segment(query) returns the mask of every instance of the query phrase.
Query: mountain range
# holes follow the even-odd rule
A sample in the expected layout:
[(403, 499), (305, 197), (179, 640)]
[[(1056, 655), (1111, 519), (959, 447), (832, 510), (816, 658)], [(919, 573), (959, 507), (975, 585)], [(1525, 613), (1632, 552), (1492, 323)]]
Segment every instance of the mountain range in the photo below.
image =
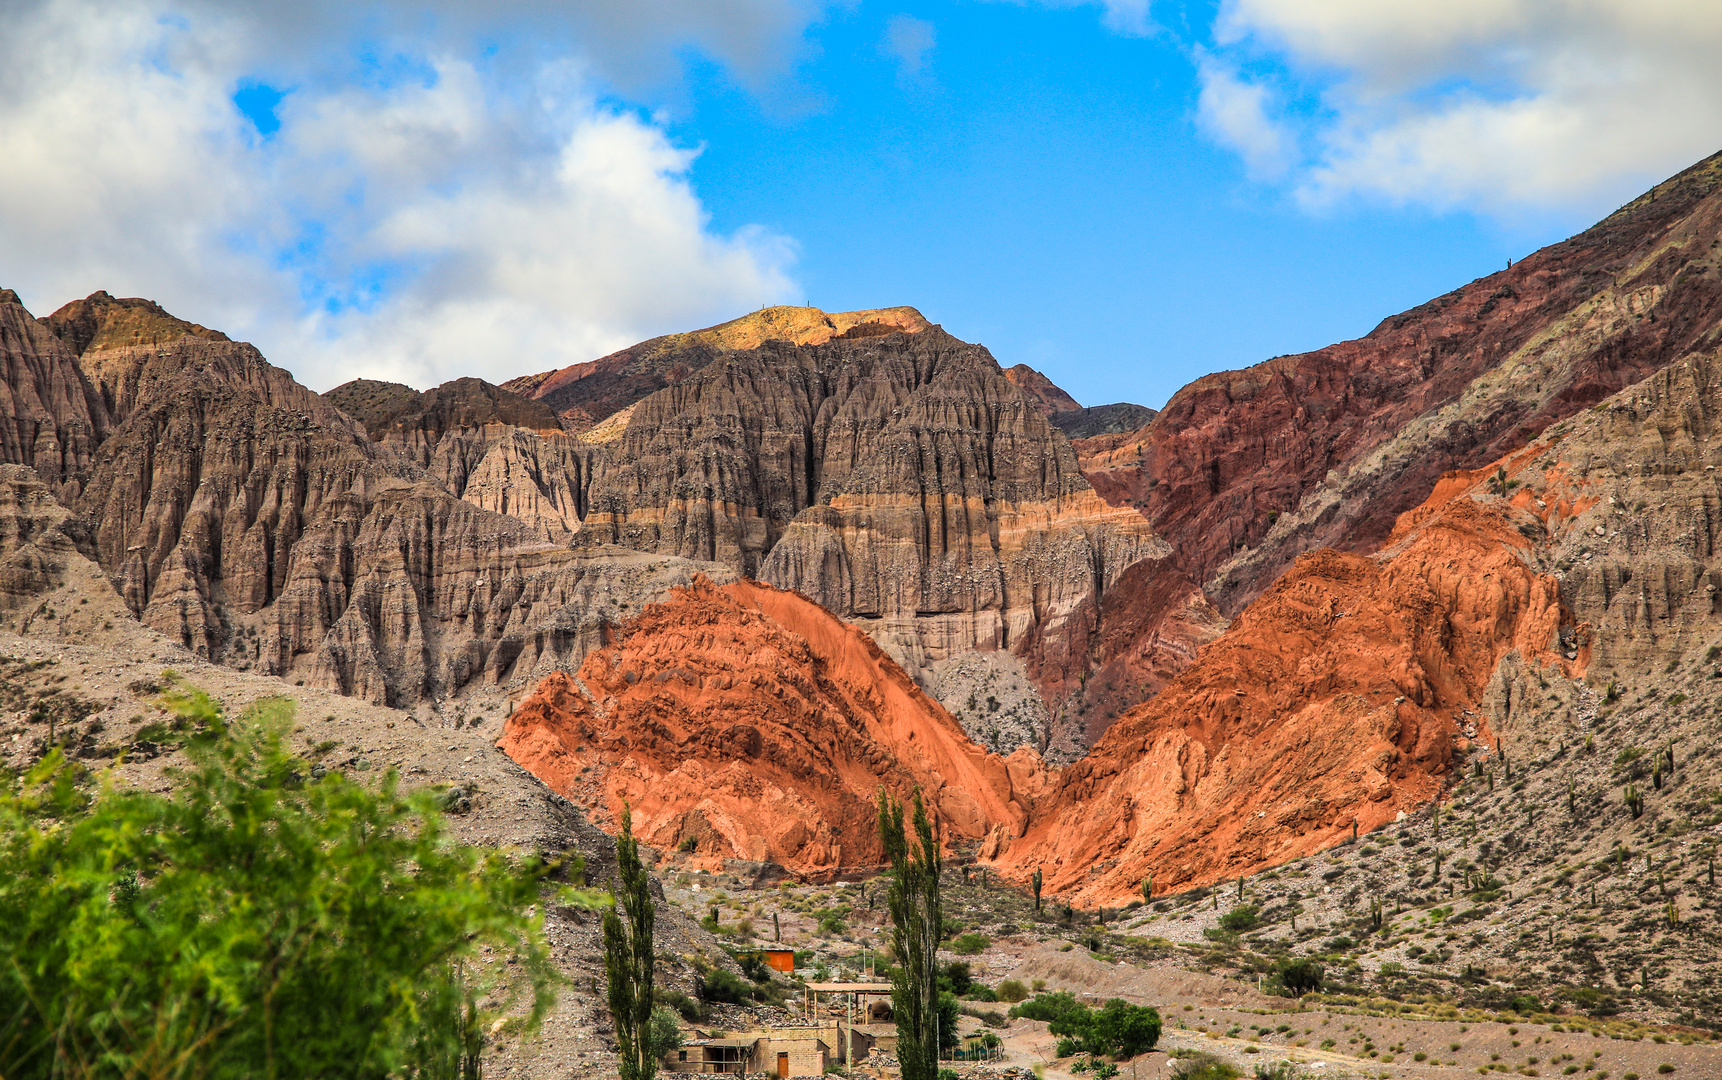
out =
[(1126, 403), (1084, 408), (1040, 372), (999, 362), (905, 306), (843, 313), (780, 306), (498, 386), (467, 377), (427, 390), (361, 379), (317, 395), (245, 344), (140, 300), (96, 293), (39, 319), (0, 290), (0, 618), (19, 635), (95, 634), (43, 598), (75, 580), (105, 621), (132, 619), (206, 662), (407, 711), (432, 725), (508, 703), (488, 738), (604, 826), (629, 802), (646, 842), (718, 865), (770, 866), (820, 881), (875, 867), (881, 854), (867, 824), (875, 791), (927, 792), (947, 844), (1020, 883), (1041, 871), (1049, 891), (1084, 906), (1209, 885), (1287, 862), (1421, 810), (1485, 762), (1542, 757), (1587, 736), (1587, 702), (1622, 684), (1717, 652), (1721, 452), (1711, 432), (1722, 396), (1722, 154), (1667, 180), (1587, 231), (1382, 323), (1363, 338), (1196, 380), (1157, 411)]

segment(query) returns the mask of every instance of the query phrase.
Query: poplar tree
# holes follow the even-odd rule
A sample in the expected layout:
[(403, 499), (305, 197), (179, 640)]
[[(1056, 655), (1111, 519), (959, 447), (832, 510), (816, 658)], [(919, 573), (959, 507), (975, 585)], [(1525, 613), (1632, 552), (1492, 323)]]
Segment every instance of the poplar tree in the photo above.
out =
[(618, 1067), (621, 1080), (652, 1080), (658, 1065), (651, 1029), (653, 998), (653, 929), (655, 909), (649, 890), (649, 877), (639, 858), (637, 841), (631, 834), (631, 810), (625, 803), (616, 844), (618, 871), (617, 903), (604, 912), (603, 931), (609, 1003), (618, 1047)]
[(939, 846), (918, 788), (912, 796), (912, 838), (907, 831), (904, 805), (881, 788), (878, 794), (879, 827), (883, 848), (893, 870), (886, 905), (893, 925), (892, 940), (897, 963), (893, 970), (893, 1007), (898, 1029), (898, 1055), (902, 1080), (937, 1080), (939, 1034), (938, 1030), (937, 951), (941, 919)]

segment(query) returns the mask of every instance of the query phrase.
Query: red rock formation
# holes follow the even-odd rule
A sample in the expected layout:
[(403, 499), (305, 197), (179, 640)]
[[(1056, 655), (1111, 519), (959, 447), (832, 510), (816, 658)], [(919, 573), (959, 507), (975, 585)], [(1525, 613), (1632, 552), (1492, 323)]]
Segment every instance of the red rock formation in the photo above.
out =
[(1712, 243), (1722, 231), (1721, 153), (1670, 179), (1585, 232), (1536, 252), (1505, 269), (1385, 321), (1365, 338), (1198, 379), (1178, 392), (1146, 431), (1143, 468), (1155, 482), (1143, 510), (1193, 581), (1203, 582), (1222, 609), (1233, 613), (1270, 583), (1299, 552), (1325, 546), (1368, 552), (1383, 543), (1399, 514), (1421, 503), (1444, 471), (1482, 466), (1524, 445), (1546, 427), (1638, 381), (1711, 338), (1722, 318), (1722, 275), (1711, 269)]
[(1080, 413), (1083, 406), (1043, 374), (1025, 364), (1018, 364), (1003, 370), (1004, 376), (1020, 390), (1026, 398), (1048, 418), (1061, 413)]
[(510, 756), (602, 821), (613, 822), (624, 800), (631, 805), (636, 834), (667, 850), (691, 843), (699, 855), (775, 862), (800, 875), (819, 877), (880, 862), (874, 799), (880, 785), (903, 797), (919, 786), (948, 841), (979, 840), (1000, 825), (1020, 830), (1028, 798), (1044, 780), (1037, 756), (1022, 750), (1007, 760), (985, 753), (864, 634), (800, 596), (750, 582), (718, 587), (701, 580), (615, 632), (613, 641), (590, 654), (574, 676), (552, 675), (514, 711), (499, 744)]
[(1527, 534), (1541, 530), (1536, 518), (1483, 491), (1484, 473), (1457, 476), (1426, 506), (1405, 515), (1377, 557), (1327, 550), (1305, 554), (1155, 698), (1118, 719), (1083, 760), (1063, 770), (1052, 793), (1035, 805), (1030, 832), (999, 855), (999, 866), (1019, 880), (1041, 867), (1050, 890), (1082, 903), (1118, 902), (1138, 893), (1142, 879), (1152, 872), (1158, 890), (1179, 889), (1248, 873), (1321, 849), (1358, 827), (1365, 832), (1434, 797), (1464, 740), (1459, 713), (1478, 707), (1502, 657), (1515, 650), (1529, 664), (1564, 665), (1556, 649), (1564, 615), (1556, 579), (1532, 569)]
[[(1400, 514), (1424, 501), (1444, 471), (1475, 468), (1524, 446), (1540, 432), (1708, 343), (1722, 323), (1722, 276), (1713, 265), (1713, 244), (1722, 231), (1722, 154), (1673, 177), (1585, 232), (1381, 324), (1365, 338), (1198, 379), (1178, 392), (1154, 421), (1138, 432), (1083, 439), (1077, 447), (1085, 477), (1112, 505), (1138, 507), (1172, 548), (1169, 572), (1202, 590), (1223, 615), (1234, 615), (1279, 577), (1300, 553), (1327, 547), (1363, 553), (1378, 549)], [(1103, 695), (1090, 700), (1075, 680), (1153, 647), (1151, 639), (1131, 640), (1128, 625), (1155, 636), (1169, 613), (1142, 603), (1184, 605), (1186, 593), (1165, 585), (1136, 603), (1125, 597), (1100, 619), (1095, 654), (1033, 669), (1058, 708), (1104, 716), (1112, 706), (1111, 680), (1087, 678)], [(1175, 667), (1181, 650), (1171, 650), (1159, 665)]]

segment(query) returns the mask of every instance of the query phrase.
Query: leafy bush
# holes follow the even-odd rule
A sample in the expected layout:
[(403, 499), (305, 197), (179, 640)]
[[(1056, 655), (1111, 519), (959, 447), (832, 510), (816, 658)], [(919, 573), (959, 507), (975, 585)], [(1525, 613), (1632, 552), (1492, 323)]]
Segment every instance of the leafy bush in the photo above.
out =
[(1235, 1080), (1242, 1075), (1237, 1068), (1211, 1054), (1198, 1052), (1186, 1052), (1178, 1061), (1171, 1074), (1171, 1080)]
[(1258, 908), (1253, 905), (1241, 905), (1234, 908), (1219, 919), (1219, 927), (1223, 930), (1233, 932), (1247, 931), (1256, 927), (1259, 923)]
[(1061, 1038), (1057, 1044), (1055, 1050), (1055, 1058), (1062, 1058), (1069, 1057), (1077, 1053), (1077, 1043), (1073, 1040), (1069, 1038)]
[[(532, 997), (525, 1026), (534, 1027), (552, 1000), (555, 981), (533, 907), (550, 868), (531, 860), (513, 867), (500, 855), (451, 842), (431, 792), (402, 795), (392, 770), (370, 789), (332, 771), (318, 777), (287, 749), (293, 707), (282, 699), (260, 702), (232, 721), (201, 691), (172, 691), (166, 699), (191, 758), (170, 796), (104, 785), (95, 797), (79, 768), (55, 751), (0, 791), (0, 993), (0, 1076), (197, 1076), (201, 1077), (450, 1075), (476, 1064), (485, 1021), (479, 1000), (506, 1001), (509, 988), (472, 961), (482, 949), (521, 961), (502, 968)], [(597, 898), (565, 891), (558, 902), (592, 904)]]
[(954, 961), (948, 964), (941, 965), (938, 972), (938, 989), (960, 996), (967, 994), (974, 984), (970, 965), (964, 961)]
[(1098, 1011), (1079, 1004), (1070, 993), (1042, 994), (1031, 1001), (1013, 1008), (1012, 1015), (1048, 1020), (1050, 1034), (1070, 1038), (1075, 1048), (1094, 1054), (1110, 1054), (1121, 1057), (1130, 1057), (1154, 1048), (1162, 1029), (1162, 1021), (1157, 1011), (1151, 1007), (1133, 1006), (1121, 999), (1110, 999)]
[(1021, 981), (1013, 979), (1006, 979), (999, 984), (995, 992), (998, 1001), (1010, 1003), (1017, 1003), (1026, 999), (1028, 995), (1028, 990)]
[(1024, 1017), (1049, 1023), (1056, 1020), (1065, 1013), (1077, 1009), (1087, 1010), (1077, 1002), (1073, 994), (1065, 991), (1039, 993), (1030, 1000), (1013, 1007), (1009, 1014), (1011, 1018)]
[(747, 1000), (754, 992), (754, 988), (738, 976), (724, 968), (714, 968), (703, 976), (701, 994), (705, 1001), (729, 1004), (740, 1004)]
[(818, 931), (823, 934), (843, 934), (849, 931), (845, 920), (850, 910), (848, 906), (820, 908), (813, 913), (818, 925)]
[(970, 956), (978, 954), (988, 947), (990, 943), (989, 939), (978, 933), (969, 932), (959, 936), (952, 941), (952, 950), (960, 955)]

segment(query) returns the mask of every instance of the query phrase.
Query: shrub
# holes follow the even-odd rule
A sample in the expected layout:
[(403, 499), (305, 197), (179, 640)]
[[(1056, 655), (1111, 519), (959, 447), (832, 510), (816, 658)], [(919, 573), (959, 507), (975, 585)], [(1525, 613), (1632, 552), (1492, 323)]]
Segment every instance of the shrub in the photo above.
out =
[(1211, 1054), (1200, 1052), (1192, 1052), (1180, 1057), (1171, 1074), (1171, 1080), (1235, 1080), (1242, 1075), (1237, 1068)]
[(1011, 1018), (1024, 1017), (1050, 1023), (1065, 1013), (1077, 1009), (1084, 1009), (1070, 992), (1058, 991), (1037, 994), (1031, 999), (1013, 1007), (1009, 1014)]
[(952, 950), (960, 955), (970, 956), (979, 954), (988, 947), (990, 943), (989, 939), (978, 933), (969, 932), (959, 936), (952, 941)]
[(962, 960), (940, 966), (938, 973), (938, 989), (959, 996), (967, 994), (974, 985), (970, 965)]
[(1233, 932), (1241, 932), (1255, 928), (1259, 923), (1257, 906), (1252, 905), (1239, 905), (1220, 918), (1219, 925), (1222, 930)]
[(1006, 979), (999, 984), (995, 992), (997, 999), (1002, 1002), (1013, 1003), (1021, 1002), (1027, 998), (1029, 992), (1022, 982), (1014, 979)]
[(705, 974), (702, 981), (701, 995), (706, 1001), (730, 1004), (740, 1004), (746, 1001), (754, 991), (742, 978), (723, 968), (715, 968)]

